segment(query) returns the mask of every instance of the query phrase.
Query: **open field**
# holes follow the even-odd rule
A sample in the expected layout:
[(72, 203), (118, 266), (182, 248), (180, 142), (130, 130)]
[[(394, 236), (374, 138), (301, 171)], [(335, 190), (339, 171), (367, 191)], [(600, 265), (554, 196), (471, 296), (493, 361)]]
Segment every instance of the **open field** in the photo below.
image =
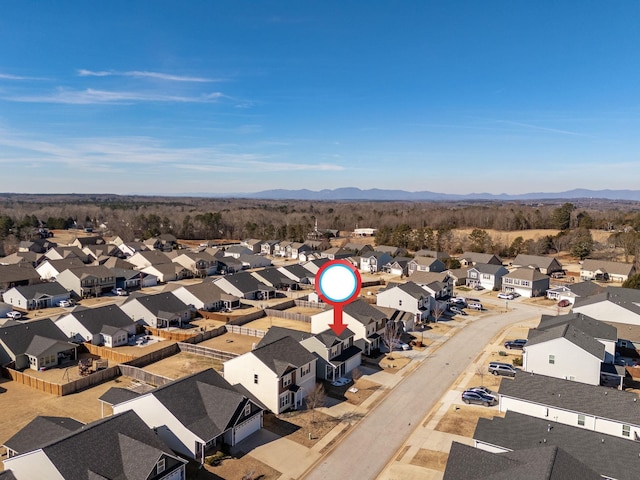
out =
[(198, 344), (199, 345), (214, 349), (240, 354), (248, 352), (252, 350), (253, 346), (259, 342), (262, 338), (247, 335), (243, 335), (231, 333), (226, 333), (222, 335), (205, 341)]
[(222, 371), (222, 361), (199, 355), (181, 352), (153, 363), (144, 367), (144, 370), (155, 374), (174, 379), (180, 378), (210, 368), (212, 368), (220, 372)]
[(250, 322), (241, 326), (247, 328), (267, 331), (270, 327), (274, 326), (292, 329), (310, 333), (311, 328), (311, 324), (302, 321), (286, 319), (272, 316), (267, 316)]

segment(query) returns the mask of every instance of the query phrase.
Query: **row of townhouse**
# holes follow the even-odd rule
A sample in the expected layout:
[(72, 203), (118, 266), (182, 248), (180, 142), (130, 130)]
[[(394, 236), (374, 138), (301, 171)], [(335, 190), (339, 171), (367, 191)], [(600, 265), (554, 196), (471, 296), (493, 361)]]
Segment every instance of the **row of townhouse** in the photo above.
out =
[[(638, 360), (637, 347), (640, 343), (640, 291), (616, 287), (596, 288), (588, 281), (574, 292), (573, 311), (567, 315), (553, 316), (543, 315), (537, 328), (530, 330), (523, 356), (523, 371), (517, 373), (513, 380), (505, 379), (499, 389), (499, 410), (505, 414), (503, 418), (479, 419), (474, 435), (474, 447), (453, 443), (443, 479), (466, 478), (478, 465), (504, 475), (522, 468), (540, 469), (540, 473), (530, 478), (547, 478), (551, 471), (559, 478), (601, 478), (628, 480), (637, 478), (640, 434), (640, 403), (637, 393), (623, 390), (623, 379), (629, 375), (622, 360)], [(601, 383), (619, 388), (604, 387)]]

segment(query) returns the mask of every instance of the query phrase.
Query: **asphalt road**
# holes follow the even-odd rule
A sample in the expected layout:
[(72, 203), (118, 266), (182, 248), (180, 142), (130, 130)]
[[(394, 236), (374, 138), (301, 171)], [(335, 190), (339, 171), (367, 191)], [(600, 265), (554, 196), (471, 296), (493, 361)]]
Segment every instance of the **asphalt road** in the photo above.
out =
[(549, 313), (546, 309), (510, 302), (509, 307), (514, 309), (507, 313), (497, 314), (476, 320), (464, 327), (448, 340), (393, 389), (378, 406), (371, 411), (354, 427), (349, 435), (303, 478), (311, 480), (356, 479), (362, 480), (375, 479), (397, 452), (411, 433), (454, 382), (495, 335), (506, 326), (537, 317), (542, 313)]

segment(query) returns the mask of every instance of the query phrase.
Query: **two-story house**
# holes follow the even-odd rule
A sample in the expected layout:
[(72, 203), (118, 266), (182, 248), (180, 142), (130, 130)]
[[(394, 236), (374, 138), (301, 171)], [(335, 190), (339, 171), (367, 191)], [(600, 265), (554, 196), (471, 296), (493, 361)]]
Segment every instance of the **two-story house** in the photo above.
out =
[(556, 272), (563, 272), (563, 265), (554, 257), (534, 255), (518, 254), (512, 263), (512, 266), (517, 268), (526, 267), (537, 269), (542, 273), (546, 275), (550, 275)]
[(150, 295), (130, 297), (120, 308), (135, 322), (155, 328), (165, 328), (175, 326), (181, 326), (191, 321), (192, 307), (186, 304), (176, 296), (171, 293), (161, 293)]
[(112, 270), (99, 264), (98, 266), (87, 266), (65, 270), (57, 275), (56, 279), (64, 288), (73, 293), (76, 298), (84, 298), (98, 296), (112, 291), (116, 285), (115, 276)]
[(471, 288), (478, 286), (488, 290), (501, 289), (502, 283), (502, 278), (510, 272), (503, 265), (485, 264), (478, 263), (467, 269), (466, 285)]
[[(378, 291), (376, 301), (376, 305), (391, 308), (410, 313), (413, 315), (415, 322), (421, 322), (426, 320), (433, 307), (435, 300), (424, 288), (410, 281), (403, 284), (389, 283), (385, 289)], [(410, 325), (405, 326), (406, 330), (413, 330), (414, 326), (414, 321)]]
[(540, 296), (544, 296), (549, 288), (550, 281), (550, 277), (533, 268), (523, 267), (512, 271), (502, 277), (502, 291), (509, 293), (514, 292), (524, 297), (528, 298)]
[(111, 348), (128, 344), (128, 337), (136, 334), (136, 325), (131, 317), (116, 305), (106, 305), (93, 308), (76, 307), (70, 312), (56, 319), (54, 323), (72, 342), (89, 342), (96, 345), (104, 345)]
[(260, 346), (249, 352), (224, 362), (224, 378), (232, 384), (240, 384), (254, 396), (273, 413), (278, 414), (290, 409), (295, 409), (303, 405), (304, 398), (314, 391), (316, 374), (316, 357), (292, 337), (286, 336), (268, 344)]
[(424, 257), (420, 256), (414, 258), (408, 262), (408, 272), (409, 276), (413, 275), (416, 272), (442, 272), (446, 270), (445, 264), (439, 259), (431, 257)]
[(609, 261), (590, 259), (585, 259), (581, 266), (580, 276), (582, 280), (595, 280), (602, 281), (623, 282), (636, 273), (634, 264)]

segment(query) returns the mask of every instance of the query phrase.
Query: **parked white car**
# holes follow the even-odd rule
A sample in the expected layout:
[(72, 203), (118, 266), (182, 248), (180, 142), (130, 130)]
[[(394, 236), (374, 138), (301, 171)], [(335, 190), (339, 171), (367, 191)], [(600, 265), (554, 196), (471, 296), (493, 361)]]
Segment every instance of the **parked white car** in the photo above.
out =
[(71, 300), (61, 300), (58, 304), (59, 307), (69, 307), (73, 306), (73, 301)]
[(11, 311), (6, 314), (7, 319), (8, 318), (10, 318), (16, 320), (22, 318), (22, 313), (17, 311)]
[(112, 292), (113, 294), (119, 296), (128, 296), (128, 294), (129, 294), (127, 290), (120, 288), (116, 288), (112, 290)]
[(512, 300), (515, 298), (513, 293), (500, 292), (499, 294), (498, 292), (497, 298), (508, 300)]

